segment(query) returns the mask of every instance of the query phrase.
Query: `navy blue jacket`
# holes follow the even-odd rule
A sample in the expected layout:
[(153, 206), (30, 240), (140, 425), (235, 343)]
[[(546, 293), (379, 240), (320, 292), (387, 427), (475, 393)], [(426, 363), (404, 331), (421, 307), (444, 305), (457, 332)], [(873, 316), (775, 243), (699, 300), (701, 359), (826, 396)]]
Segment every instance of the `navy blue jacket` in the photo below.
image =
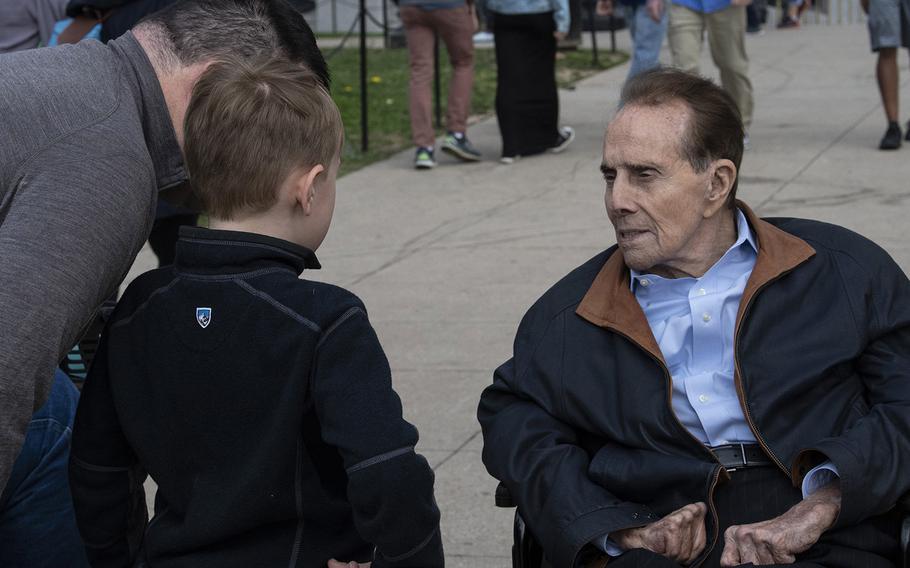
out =
[[(324, 567), (329, 559), (371, 561), (374, 567), (443, 567), (438, 510), (433, 497), (434, 476), (425, 459), (413, 451), (419, 433), (403, 419), (400, 399), (392, 389), (389, 364), (359, 298), (338, 287), (297, 278), (304, 269), (320, 267), (312, 251), (262, 235), (184, 227), (181, 234), (175, 266), (151, 271), (134, 280), (117, 306), (83, 390), (74, 428), (70, 475), (77, 520), (93, 567), (130, 567), (138, 552), (149, 567)], [(142, 486), (146, 471), (158, 484), (154, 518), (147, 525)]]
[[(713, 454), (682, 426), (671, 408), (671, 376), (646, 319), (629, 286), (629, 272), (614, 246), (573, 271), (541, 297), (524, 317), (515, 339), (514, 356), (496, 371), (493, 383), (482, 394), (478, 414), (484, 437), (483, 461), (490, 473), (505, 484), (555, 567), (573, 566), (589, 542), (605, 534), (650, 523), (688, 503), (708, 502), (708, 543), (696, 566), (718, 545), (718, 526), (713, 504), (714, 489), (730, 477)], [(843, 503), (835, 529), (850, 527), (891, 509), (910, 486), (910, 281), (879, 246), (846, 229), (823, 223), (797, 219), (759, 219), (740, 202), (759, 243), (758, 259), (741, 299), (735, 333), (735, 383), (745, 417), (758, 443), (797, 488), (808, 469), (829, 458), (839, 469)]]

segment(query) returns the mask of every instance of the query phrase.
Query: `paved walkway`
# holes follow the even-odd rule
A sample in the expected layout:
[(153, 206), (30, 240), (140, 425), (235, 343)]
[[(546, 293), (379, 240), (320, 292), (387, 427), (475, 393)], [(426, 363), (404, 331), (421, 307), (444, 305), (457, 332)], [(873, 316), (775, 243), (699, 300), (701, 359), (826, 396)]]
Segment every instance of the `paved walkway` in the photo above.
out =
[[(603, 184), (598, 171), (603, 131), (615, 105), (627, 65), (585, 80), (574, 91), (561, 93), (563, 120), (577, 129), (578, 139), (566, 153), (522, 160), (511, 166), (498, 165), (499, 140), (494, 117), (469, 129), (472, 139), (489, 160), (475, 165), (460, 165), (444, 157), (435, 172), (412, 171), (409, 151), (345, 177), (339, 183), (335, 223), (319, 256), (326, 268), (309, 276), (350, 287), (365, 300), (372, 320), (388, 353), (407, 417), (421, 429), (421, 450), (434, 466), (449, 567), (508, 567), (512, 512), (493, 508), (494, 483), (481, 464), (482, 443), (475, 413), (480, 392), (491, 380), (492, 370), (508, 358), (515, 329), (525, 309), (559, 277), (615, 241), (603, 208)], [(796, 31), (773, 31), (747, 38), (756, 95), (755, 123), (751, 133), (753, 148), (745, 157), (738, 194), (763, 215), (805, 216), (846, 225), (878, 241), (896, 257), (906, 271), (910, 268), (910, 208), (910, 146), (889, 154), (875, 149), (885, 125), (874, 80), (874, 57), (870, 54), (864, 25), (812, 26)], [(905, 52), (901, 54), (903, 119), (910, 118), (910, 83)], [(144, 250), (135, 270), (147, 269), (153, 261)], [(620, 47), (628, 44), (628, 33), (619, 32)], [(704, 73), (716, 74), (706, 59)]]

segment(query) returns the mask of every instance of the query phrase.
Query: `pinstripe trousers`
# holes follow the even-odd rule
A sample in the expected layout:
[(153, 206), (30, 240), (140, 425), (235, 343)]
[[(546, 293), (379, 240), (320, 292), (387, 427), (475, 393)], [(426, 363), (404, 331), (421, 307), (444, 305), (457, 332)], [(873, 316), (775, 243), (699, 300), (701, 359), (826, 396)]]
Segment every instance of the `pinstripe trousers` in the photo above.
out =
[[(715, 503), (720, 523), (717, 542), (702, 568), (718, 568), (723, 550), (723, 533), (729, 526), (754, 523), (771, 519), (784, 513), (802, 498), (800, 491), (792, 486), (789, 479), (775, 467), (757, 467), (732, 471), (730, 482), (718, 488), (715, 497)], [(858, 525), (824, 533), (817, 544), (797, 557), (797, 562), (786, 566), (798, 568), (894, 568), (898, 566), (900, 521), (896, 512), (869, 519)], [(677, 564), (659, 555), (640, 549), (631, 551), (609, 561), (609, 568), (679, 568)], [(743, 566), (753, 567), (751, 563)]]

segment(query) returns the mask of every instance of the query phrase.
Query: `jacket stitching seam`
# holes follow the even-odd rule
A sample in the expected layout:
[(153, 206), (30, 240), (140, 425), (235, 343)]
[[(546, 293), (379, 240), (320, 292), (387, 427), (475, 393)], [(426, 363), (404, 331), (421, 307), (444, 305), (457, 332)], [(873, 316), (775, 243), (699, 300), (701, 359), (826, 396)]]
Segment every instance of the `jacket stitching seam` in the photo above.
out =
[(235, 246), (266, 249), (292, 258), (306, 260), (306, 258), (293, 252), (282, 249), (282, 248), (267, 244), (232, 240), (219, 240), (203, 239), (191, 237), (183, 237), (183, 241), (196, 244), (222, 246)]
[(436, 535), (439, 529), (437, 527), (420, 543), (416, 547), (401, 555), (395, 556), (391, 556), (381, 555), (387, 560), (393, 563), (402, 561), (412, 557), (428, 545)]
[(414, 451), (414, 446), (407, 446), (381, 454), (372, 457), (362, 461), (346, 469), (346, 473), (349, 475), (358, 471), (360, 471)]
[(299, 556), (302, 542), (304, 526), (303, 517), (302, 486), (302, 441), (299, 435), (297, 441), (295, 476), (295, 505), (298, 518), (296, 532), (291, 555), (288, 567), (293, 568), (297, 563)]
[(298, 274), (290, 268), (276, 267), (265, 268), (247, 272), (224, 274), (216, 274), (210, 275), (189, 273), (177, 270), (175, 272), (182, 277), (192, 280), (205, 281), (229, 281), (247, 278), (252, 278), (267, 274), (278, 272), (287, 272), (296, 275)]
[(84, 461), (73, 455), (69, 459), (81, 468), (91, 472), (106, 473), (118, 473), (129, 472), (132, 468), (132, 466), (104, 466), (92, 464)]
[(350, 308), (345, 312), (334, 322), (328, 327), (317, 342), (315, 349), (318, 350), (333, 332), (344, 323), (359, 312), (364, 313), (360, 307), (355, 306)]
[(314, 322), (308, 319), (287, 306), (278, 301), (270, 295), (254, 287), (243, 280), (234, 279), (233, 282), (250, 294), (264, 301), (276, 309), (317, 333), (321, 332), (321, 328)]
[(158, 288), (151, 293), (142, 304), (141, 304), (129, 315), (115, 322), (111, 325), (111, 329), (128, 324), (143, 311), (147, 308), (150, 303), (155, 296), (163, 294), (170, 290), (180, 279), (179, 277), (175, 277), (171, 282), (164, 286)]

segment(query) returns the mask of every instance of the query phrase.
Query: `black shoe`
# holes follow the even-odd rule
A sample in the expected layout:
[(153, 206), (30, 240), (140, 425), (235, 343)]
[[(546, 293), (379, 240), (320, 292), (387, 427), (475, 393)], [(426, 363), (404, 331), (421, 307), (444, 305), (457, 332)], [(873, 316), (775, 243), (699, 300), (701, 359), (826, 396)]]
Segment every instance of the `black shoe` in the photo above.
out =
[(895, 122), (891, 122), (884, 136), (881, 140), (879, 148), (882, 150), (894, 150), (900, 148), (902, 133), (899, 124)]
[(573, 128), (569, 126), (563, 126), (558, 128), (556, 143), (549, 149), (553, 153), (559, 153), (565, 150), (575, 139), (575, 132)]
[(908, 121), (907, 125), (907, 129), (905, 139), (906, 141), (910, 142), (910, 121)]
[(446, 136), (442, 148), (443, 151), (456, 157), (464, 161), (477, 161), (481, 160), (482, 156), (479, 151), (475, 149), (467, 138), (463, 133), (459, 134), (449, 132)]

